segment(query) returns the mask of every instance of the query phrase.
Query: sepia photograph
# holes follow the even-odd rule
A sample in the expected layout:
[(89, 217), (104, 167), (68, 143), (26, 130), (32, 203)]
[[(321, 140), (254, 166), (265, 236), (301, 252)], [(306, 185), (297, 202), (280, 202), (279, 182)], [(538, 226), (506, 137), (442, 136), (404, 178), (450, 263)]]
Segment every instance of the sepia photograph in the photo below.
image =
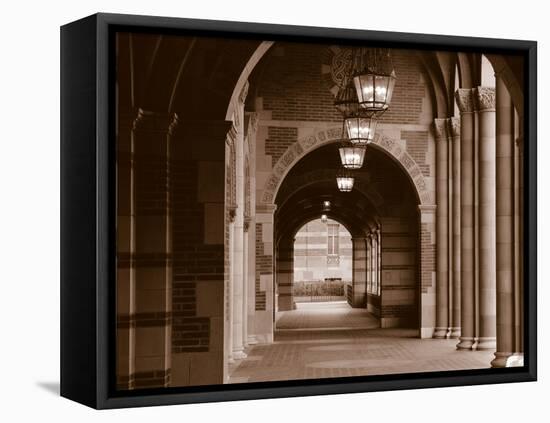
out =
[(350, 42), (346, 44), (272, 38), (217, 36), (190, 31), (180, 34), (135, 30), (114, 32), (116, 183), (116, 391), (331, 379), (345, 380), (385, 375), (506, 369), (524, 367), (524, 176), (525, 56), (512, 52), (414, 49), (387, 43)]

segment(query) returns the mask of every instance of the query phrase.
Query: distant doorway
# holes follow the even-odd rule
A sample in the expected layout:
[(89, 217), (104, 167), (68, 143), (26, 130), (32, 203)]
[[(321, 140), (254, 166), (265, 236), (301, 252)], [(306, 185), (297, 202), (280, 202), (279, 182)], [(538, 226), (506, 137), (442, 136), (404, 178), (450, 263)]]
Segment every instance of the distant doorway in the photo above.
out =
[(294, 272), (293, 297), (296, 304), (305, 303), (316, 303), (340, 301), (345, 301), (347, 288), (352, 282), (352, 261), (353, 255), (351, 235), (343, 225), (332, 219), (324, 217), (309, 222), (302, 226), (296, 234), (294, 244)]

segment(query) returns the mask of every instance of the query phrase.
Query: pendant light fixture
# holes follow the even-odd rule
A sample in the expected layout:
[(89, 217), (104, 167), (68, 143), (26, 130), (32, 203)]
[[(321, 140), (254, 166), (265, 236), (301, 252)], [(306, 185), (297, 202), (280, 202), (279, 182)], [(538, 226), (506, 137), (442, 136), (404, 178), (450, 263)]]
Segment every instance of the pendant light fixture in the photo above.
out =
[(336, 177), (337, 185), (338, 189), (342, 192), (348, 192), (352, 191), (354, 183), (354, 179), (353, 174), (350, 170), (345, 168), (341, 168), (337, 173)]
[(360, 108), (371, 114), (380, 114), (387, 110), (390, 104), (392, 98), (396, 80), (395, 72), (391, 58), (390, 49), (384, 48), (358, 48), (355, 54), (352, 75), (358, 101)]

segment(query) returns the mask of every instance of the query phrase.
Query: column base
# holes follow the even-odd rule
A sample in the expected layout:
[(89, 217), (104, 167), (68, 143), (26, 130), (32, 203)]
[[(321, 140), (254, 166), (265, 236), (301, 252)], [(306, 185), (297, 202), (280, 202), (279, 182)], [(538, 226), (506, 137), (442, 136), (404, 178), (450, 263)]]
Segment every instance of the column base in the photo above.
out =
[(236, 360), (241, 360), (247, 357), (247, 354), (242, 350), (234, 350), (232, 356), (233, 359)]
[(478, 337), (478, 342), (476, 348), (476, 350), (496, 350), (496, 338), (494, 337), (480, 337), (479, 339)]
[(461, 335), (461, 327), (454, 327), (450, 328), (450, 333), (449, 337), (452, 339), (459, 339)]
[(495, 352), (495, 358), (491, 362), (491, 367), (495, 368), (518, 367), (524, 367), (524, 358), (523, 353), (499, 352)]
[(448, 329), (449, 328), (446, 328), (436, 327), (433, 334), (433, 338), (440, 339), (444, 339), (447, 337)]
[(455, 347), (459, 350), (472, 350), (474, 343), (474, 338), (472, 337), (460, 337), (460, 342)]

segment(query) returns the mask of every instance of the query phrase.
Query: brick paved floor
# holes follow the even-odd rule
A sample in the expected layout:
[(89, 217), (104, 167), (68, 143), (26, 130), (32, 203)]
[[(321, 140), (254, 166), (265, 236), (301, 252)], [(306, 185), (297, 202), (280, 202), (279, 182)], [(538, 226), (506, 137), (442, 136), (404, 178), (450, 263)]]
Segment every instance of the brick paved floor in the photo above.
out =
[(279, 316), (274, 344), (255, 345), (247, 349), (248, 357), (235, 363), (230, 370), (230, 383), (354, 376), (399, 373), (486, 368), (494, 356), (492, 352), (482, 351), (456, 351), (456, 340), (416, 339), (417, 330), (403, 329), (379, 329), (377, 319), (363, 309), (352, 309), (345, 303), (325, 303), (309, 304), (301, 303), (296, 310), (284, 312)]

